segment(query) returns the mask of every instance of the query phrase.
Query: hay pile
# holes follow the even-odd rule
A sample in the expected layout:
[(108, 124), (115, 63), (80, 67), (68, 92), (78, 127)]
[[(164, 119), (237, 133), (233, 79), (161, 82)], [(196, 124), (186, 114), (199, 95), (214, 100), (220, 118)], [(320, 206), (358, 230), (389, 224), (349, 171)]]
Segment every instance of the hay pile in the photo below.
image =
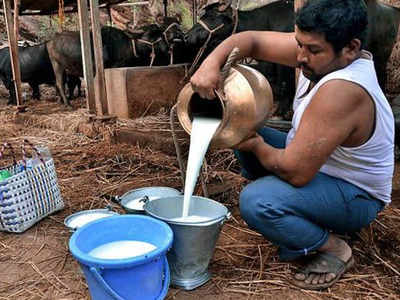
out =
[[(89, 121), (90, 117), (80, 112), (56, 111), (54, 103), (47, 106), (35, 106), (23, 116), (7, 109), (0, 113), (0, 139), (19, 144), (24, 137), (36, 144), (47, 144), (51, 149), (58, 173), (59, 183), (66, 206), (64, 210), (45, 219), (26, 232), (20, 235), (0, 233), (0, 299), (65, 299), (89, 299), (87, 287), (77, 264), (68, 251), (69, 232), (63, 223), (65, 217), (75, 212), (86, 209), (103, 208), (109, 205), (118, 212), (124, 213), (120, 207), (109, 200), (111, 195), (121, 195), (131, 189), (147, 186), (167, 186), (182, 190), (180, 170), (175, 156), (147, 146), (124, 144), (113, 144), (105, 132), (112, 136), (117, 130), (131, 128), (150, 130), (149, 135), (158, 130), (166, 137), (170, 134), (167, 115), (132, 121)], [(240, 217), (238, 209), (238, 195), (246, 181), (237, 175), (238, 166), (230, 150), (220, 150), (208, 154), (204, 175), (210, 197), (226, 205), (234, 217), (224, 224), (210, 268), (213, 278), (205, 285), (191, 292), (171, 288), (167, 299), (341, 299), (398, 299), (400, 294), (400, 191), (394, 191), (393, 205), (380, 214), (379, 219), (352, 241), (357, 266), (349, 272), (330, 290), (322, 292), (302, 291), (290, 285), (289, 280), (294, 267), (277, 261), (276, 248), (256, 233), (250, 230)], [(80, 133), (78, 123), (96, 124), (98, 133), (90, 137)], [(64, 130), (58, 125), (50, 126), (64, 121)], [(197, 186), (196, 194), (202, 194), (201, 186)], [(183, 144), (187, 140), (181, 131)]]

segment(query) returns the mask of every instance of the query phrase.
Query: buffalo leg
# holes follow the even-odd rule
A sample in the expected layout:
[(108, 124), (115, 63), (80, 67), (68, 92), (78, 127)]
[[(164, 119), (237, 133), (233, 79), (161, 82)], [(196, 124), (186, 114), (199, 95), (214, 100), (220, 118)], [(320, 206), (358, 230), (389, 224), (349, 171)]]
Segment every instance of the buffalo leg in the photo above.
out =
[(74, 97), (74, 91), (76, 87), (78, 90), (78, 96), (76, 97), (81, 97), (81, 81), (80, 77), (76, 76), (68, 75), (66, 76), (67, 82), (67, 84), (69, 92), (69, 99), (73, 99)]
[(51, 61), (55, 75), (56, 79), (56, 87), (58, 93), (59, 93), (61, 100), (60, 98), (60, 103), (64, 103), (66, 105), (70, 106), (70, 103), (65, 94), (64, 85), (64, 69), (56, 60), (52, 59)]
[(41, 97), (40, 92), (39, 85), (35, 83), (31, 82), (29, 84), (31, 87), (33, 92), (32, 93), (32, 98), (35, 99), (40, 100), (40, 95)]
[(12, 80), (4, 80), (5, 86), (9, 92), (9, 99), (7, 103), (7, 105), (15, 105), (16, 103), (16, 96), (14, 84)]
[(81, 86), (81, 80), (78, 76), (77, 84), (75, 85), (77, 85), (78, 93), (77, 97), (82, 97)]

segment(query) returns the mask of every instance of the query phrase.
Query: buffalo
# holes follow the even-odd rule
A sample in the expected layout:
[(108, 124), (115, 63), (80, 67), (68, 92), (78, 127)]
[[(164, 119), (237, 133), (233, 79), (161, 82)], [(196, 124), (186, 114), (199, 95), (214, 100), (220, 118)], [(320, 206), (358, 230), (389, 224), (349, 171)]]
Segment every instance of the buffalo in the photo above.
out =
[[(205, 49), (200, 61), (206, 57), (218, 44), (235, 32), (239, 32), (249, 30), (259, 30), (257, 31), (269, 30), (285, 32), (291, 32), (294, 28), (294, 7), (293, 0), (289, 1), (277, 1), (257, 9), (249, 11), (238, 11), (236, 17), (232, 8), (223, 4), (215, 3), (204, 7), (200, 14), (200, 22), (194, 25), (185, 36), (185, 40), (189, 49), (192, 49), (191, 60), (197, 55), (198, 50), (206, 45)], [(276, 114), (287, 119), (291, 117), (289, 113), (292, 100), (294, 96), (295, 84), (295, 74), (292, 68), (285, 66), (260, 61), (250, 66), (260, 71), (269, 81), (273, 90), (274, 98), (279, 99)]]
[[(55, 82), (55, 77), (52, 65), (50, 61), (45, 43), (37, 45), (24, 47), (18, 47), (19, 53), (19, 61), (21, 76), (21, 81), (29, 83), (33, 91), (32, 96), (33, 99), (40, 99), (40, 95), (39, 84), (49, 84), (53, 85)], [(0, 78), (10, 93), (8, 104), (16, 104), (16, 97), (11, 64), (10, 52), (8, 47), (0, 49)], [(73, 91), (77, 85), (80, 90), (80, 79), (71, 77), (65, 78), (65, 74), (63, 74), (63, 84), (68, 80), (69, 97), (73, 97)]]
[[(280, 0), (250, 11), (234, 11), (231, 6), (225, 3), (216, 3), (206, 6), (201, 13), (200, 22), (194, 25), (185, 37), (189, 49), (195, 50), (191, 53), (191, 59), (195, 58), (197, 51), (206, 45), (205, 49), (200, 61), (222, 41), (235, 32), (250, 30), (266, 30), (288, 32), (294, 30), (294, 0)], [(390, 55), (396, 39), (400, 18), (400, 10), (375, 0), (365, 0), (367, 5), (369, 22), (367, 40), (365, 48), (373, 53), (379, 83), (384, 89), (386, 81), (386, 64)], [(291, 104), (294, 94), (294, 71), (286, 67), (264, 63), (260, 63), (257, 68), (267, 77), (271, 84), (275, 97), (278, 102), (278, 108), (277, 115), (285, 117), (289, 120)]]
[[(103, 63), (105, 68), (131, 67), (138, 66), (167, 65), (172, 63), (172, 52), (174, 44), (183, 41), (183, 34), (178, 24), (174, 23), (170, 23), (162, 26), (154, 24), (146, 26), (135, 32), (127, 32), (111, 27), (106, 26), (101, 29), (101, 33), (103, 46)], [(81, 48), (79, 32), (65, 32), (56, 34), (54, 38), (47, 43), (47, 47), (51, 62), (55, 71), (57, 87), (59, 87), (61, 98), (66, 105), (70, 105), (68, 100), (60, 87), (62, 86), (62, 74), (64, 74), (82, 77), (83, 73)]]

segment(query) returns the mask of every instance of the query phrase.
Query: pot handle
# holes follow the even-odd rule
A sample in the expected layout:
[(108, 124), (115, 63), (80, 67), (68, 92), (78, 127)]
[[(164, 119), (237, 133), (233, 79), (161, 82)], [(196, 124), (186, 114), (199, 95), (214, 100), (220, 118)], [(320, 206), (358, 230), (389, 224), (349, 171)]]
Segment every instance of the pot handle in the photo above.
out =
[(143, 202), (146, 203), (150, 200), (148, 196), (146, 195), (144, 195), (139, 201), (139, 202)]
[(229, 72), (232, 66), (236, 65), (237, 59), (238, 61), (239, 52), (239, 48), (236, 47), (235, 46), (229, 55), (221, 71), (221, 89), (223, 89), (223, 85), (225, 81), (229, 74)]
[(230, 220), (232, 217), (231, 211), (230, 213), (229, 210), (225, 216), (226, 217), (222, 219), (220, 223), (221, 227), (223, 225), (225, 221)]
[(121, 201), (122, 199), (118, 196), (110, 196), (110, 200), (115, 203), (121, 205)]

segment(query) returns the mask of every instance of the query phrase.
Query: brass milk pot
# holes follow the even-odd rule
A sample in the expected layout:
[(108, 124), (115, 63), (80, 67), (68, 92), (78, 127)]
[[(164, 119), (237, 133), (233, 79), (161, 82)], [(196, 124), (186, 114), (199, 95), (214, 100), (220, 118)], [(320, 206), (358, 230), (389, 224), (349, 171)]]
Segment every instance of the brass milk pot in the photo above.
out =
[(210, 143), (210, 147), (215, 148), (230, 148), (238, 144), (254, 134), (257, 129), (263, 125), (272, 112), (273, 104), (273, 96), (271, 87), (268, 81), (261, 73), (254, 69), (244, 65), (239, 65), (233, 66), (232, 57), (237, 55), (237, 48), (235, 48), (229, 57), (221, 73), (223, 82), (221, 89), (216, 91), (217, 97), (215, 100), (204, 99), (194, 92), (190, 83), (187, 83), (180, 92), (177, 98), (177, 115), (180, 123), (186, 132), (190, 135), (192, 124), (193, 116), (213, 117), (223, 119)]

